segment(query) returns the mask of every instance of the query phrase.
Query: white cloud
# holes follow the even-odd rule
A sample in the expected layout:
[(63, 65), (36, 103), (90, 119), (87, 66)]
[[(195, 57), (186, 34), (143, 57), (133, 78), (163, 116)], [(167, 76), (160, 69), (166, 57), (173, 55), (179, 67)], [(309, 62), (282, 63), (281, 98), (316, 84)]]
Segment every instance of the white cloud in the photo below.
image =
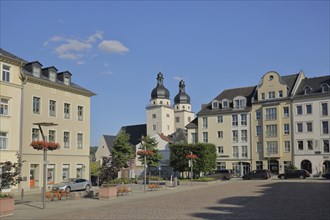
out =
[(101, 50), (112, 53), (124, 53), (129, 51), (130, 50), (121, 43), (121, 42), (114, 40), (103, 40), (98, 46)]
[(102, 40), (103, 38), (103, 32), (99, 31), (100, 32), (96, 32), (95, 34), (88, 37), (87, 42), (93, 43), (94, 42), (98, 39)]

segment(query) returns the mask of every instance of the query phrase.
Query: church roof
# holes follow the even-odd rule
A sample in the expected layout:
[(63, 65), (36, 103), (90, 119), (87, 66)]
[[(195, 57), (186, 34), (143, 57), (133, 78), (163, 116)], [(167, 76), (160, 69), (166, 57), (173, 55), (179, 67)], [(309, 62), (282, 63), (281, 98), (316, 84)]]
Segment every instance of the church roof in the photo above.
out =
[(170, 93), (168, 89), (163, 85), (163, 80), (164, 78), (162, 73), (160, 71), (157, 76), (157, 86), (152, 90), (151, 95), (151, 99), (159, 99), (157, 98), (165, 99), (169, 99), (170, 95)]

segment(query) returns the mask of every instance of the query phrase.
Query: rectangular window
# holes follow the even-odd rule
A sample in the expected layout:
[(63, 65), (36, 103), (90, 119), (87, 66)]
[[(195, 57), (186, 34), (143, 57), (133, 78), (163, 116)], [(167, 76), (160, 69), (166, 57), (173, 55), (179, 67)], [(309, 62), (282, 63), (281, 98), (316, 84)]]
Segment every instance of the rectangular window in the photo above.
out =
[(218, 146), (218, 152), (219, 154), (223, 154), (224, 153), (224, 149), (223, 146)]
[(50, 100), (49, 103), (49, 114), (50, 116), (54, 116), (55, 118), (56, 114), (56, 101), (52, 100)]
[(265, 98), (265, 93), (261, 93), (261, 99), (264, 100)]
[(298, 115), (302, 115), (303, 114), (302, 107), (303, 106), (300, 105), (296, 106), (296, 114)]
[(321, 122), (322, 124), (322, 134), (329, 134), (329, 122), (327, 121), (323, 121)]
[(192, 135), (192, 143), (197, 143), (198, 141), (198, 133), (194, 133), (190, 134)]
[(307, 146), (308, 150), (313, 150), (313, 140), (307, 140)]
[(233, 142), (237, 143), (238, 141), (238, 130), (233, 130), (232, 133), (232, 142)]
[(49, 130), (48, 141), (51, 142), (55, 142), (55, 138), (56, 132), (53, 130)]
[(303, 141), (297, 141), (297, 149), (301, 151), (302, 150), (304, 150), (304, 146)]
[(256, 111), (256, 120), (262, 119), (261, 118), (261, 110), (259, 109), (257, 110)]
[(70, 85), (70, 78), (66, 76), (64, 78), (64, 84), (66, 85)]
[(277, 125), (267, 125), (266, 128), (266, 136), (269, 137), (277, 137)]
[(32, 131), (32, 140), (35, 141), (39, 140), (39, 129), (33, 128)]
[(260, 126), (256, 126), (256, 135), (258, 136), (262, 135), (262, 127)]
[(297, 132), (300, 132), (298, 133), (303, 132), (303, 123), (297, 123)]
[(241, 142), (247, 142), (247, 130), (241, 130)]
[(221, 139), (223, 138), (223, 131), (218, 131), (217, 134), (218, 138)]
[(238, 116), (236, 115), (232, 115), (232, 126), (238, 126)]
[(290, 152), (290, 141), (284, 141), (284, 152)]
[(33, 67), (33, 76), (34, 76), (39, 78), (40, 76), (40, 68), (38, 67)]
[(270, 141), (268, 142), (267, 143), (267, 152), (270, 154), (278, 154), (278, 148), (277, 141)]
[(152, 118), (155, 119), (156, 118), (156, 114), (152, 114)]
[(310, 104), (306, 105), (306, 114), (312, 114), (312, 106), (313, 105)]
[(83, 106), (78, 106), (78, 119), (79, 121), (83, 121), (83, 110), (84, 110)]
[(50, 72), (49, 75), (49, 77), (50, 81), (55, 82), (56, 80), (56, 74), (54, 72)]
[(213, 102), (213, 108), (218, 108), (218, 102)]
[(69, 119), (70, 119), (70, 104), (66, 103), (64, 103), (64, 118)]
[(208, 143), (208, 132), (203, 132), (203, 141), (204, 143)]
[(283, 107), (283, 115), (285, 118), (289, 117), (289, 107)]
[(70, 176), (69, 177), (69, 173), (70, 167), (69, 169), (70, 165), (68, 164), (63, 164), (62, 171), (62, 180), (68, 179)]
[(266, 120), (276, 120), (277, 118), (277, 109), (275, 108), (267, 108), (266, 111)]
[(306, 122), (306, 128), (307, 132), (313, 132), (313, 129), (312, 122)]
[(5, 115), (9, 115), (9, 100), (4, 98), (1, 98), (0, 101), (0, 115), (7, 116)]
[(3, 65), (2, 68), (2, 81), (9, 82), (10, 82), (10, 66), (6, 65)]
[(202, 119), (203, 125), (202, 123), (202, 128), (208, 128), (208, 118), (207, 117), (203, 117)]
[(325, 153), (329, 153), (330, 152), (329, 149), (329, 140), (323, 140), (323, 152)]
[(262, 153), (262, 142), (257, 142), (256, 151), (258, 153)]
[(226, 168), (226, 162), (217, 162), (217, 170), (225, 170)]
[(223, 105), (222, 103), (223, 107), (223, 108), (227, 108), (228, 106), (228, 101), (223, 101)]
[(76, 178), (82, 178), (83, 176), (83, 164), (77, 164), (76, 169)]
[(274, 99), (275, 97), (275, 92), (273, 91), (268, 93), (269, 97), (269, 99)]
[(156, 125), (153, 125), (153, 131), (156, 131)]
[(223, 123), (223, 116), (217, 116), (217, 123)]
[(242, 158), (247, 158), (248, 156), (247, 146), (242, 146)]
[(175, 117), (176, 124), (177, 123), (181, 122), (180, 121), (180, 117)]
[(233, 146), (233, 158), (238, 158), (239, 154), (238, 153), (238, 146)]
[(8, 149), (8, 133), (6, 132), (0, 132), (0, 150), (4, 150)]
[(284, 124), (284, 134), (290, 134), (290, 131), (289, 124)]
[(77, 136), (77, 147), (78, 149), (82, 149), (83, 147), (83, 134), (82, 133), (78, 133)]
[(326, 103), (321, 103), (321, 107), (322, 113), (321, 111), (322, 116), (327, 116), (328, 114), (328, 104)]
[(33, 113), (36, 114), (40, 114), (40, 98), (38, 97), (33, 97)]
[(64, 132), (63, 140), (64, 144), (64, 148), (69, 148), (70, 146), (70, 132)]
[(242, 126), (246, 126), (247, 124), (247, 115), (245, 114), (241, 114), (241, 124)]
[(283, 96), (283, 91), (281, 90), (278, 92), (279, 98), (282, 98)]

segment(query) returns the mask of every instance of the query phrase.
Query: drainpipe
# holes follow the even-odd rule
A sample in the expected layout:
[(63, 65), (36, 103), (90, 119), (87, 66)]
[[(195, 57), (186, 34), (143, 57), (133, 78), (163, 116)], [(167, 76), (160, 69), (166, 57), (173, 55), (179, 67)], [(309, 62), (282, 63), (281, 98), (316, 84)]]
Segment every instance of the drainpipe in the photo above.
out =
[[(23, 131), (23, 115), (24, 97), (24, 84), (25, 84), (27, 79), (26, 76), (23, 75), (23, 73), (22, 68), (23, 64), (21, 61), (20, 66), (20, 70), (21, 88), (21, 95), (20, 112), (20, 123), (19, 140), (19, 151), (20, 157), (18, 162), (21, 163), (22, 163), (22, 151), (23, 145), (22, 147)], [(19, 173), (19, 179), (21, 180), (22, 178), (22, 167)], [(21, 184), (19, 181), (18, 187), (18, 191), (21, 191)]]

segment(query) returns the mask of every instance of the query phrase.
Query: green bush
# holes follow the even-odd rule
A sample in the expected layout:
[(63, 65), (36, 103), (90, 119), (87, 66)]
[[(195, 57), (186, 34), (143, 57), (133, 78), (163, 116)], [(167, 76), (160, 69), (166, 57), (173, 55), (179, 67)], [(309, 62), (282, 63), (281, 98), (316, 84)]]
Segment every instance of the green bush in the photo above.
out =
[(14, 194), (10, 193), (4, 193), (0, 192), (0, 199), (3, 198), (13, 198), (14, 196)]

